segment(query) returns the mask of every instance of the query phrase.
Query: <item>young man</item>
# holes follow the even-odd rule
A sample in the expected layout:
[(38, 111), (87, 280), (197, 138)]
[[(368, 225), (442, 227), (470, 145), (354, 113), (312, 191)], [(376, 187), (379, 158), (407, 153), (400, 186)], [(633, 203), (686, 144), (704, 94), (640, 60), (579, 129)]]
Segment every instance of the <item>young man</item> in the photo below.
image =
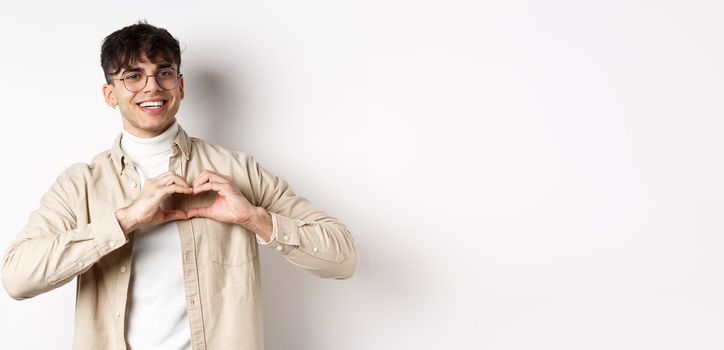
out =
[(140, 22), (110, 34), (102, 44), (101, 63), (106, 79), (102, 92), (108, 105), (120, 110), (124, 129), (108, 151), (99, 154), (88, 164), (74, 164), (61, 174), (42, 199), (39, 207), (5, 253), (2, 266), (2, 284), (14, 299), (26, 299), (51, 290), (77, 278), (77, 295), (74, 349), (225, 349), (262, 349), (262, 334), (258, 243), (271, 247), (292, 263), (324, 278), (349, 278), (356, 268), (357, 256), (349, 230), (341, 223), (293, 192), (285, 181), (262, 168), (251, 155), (228, 150), (188, 136), (175, 119), (184, 94), (179, 42), (164, 29)]

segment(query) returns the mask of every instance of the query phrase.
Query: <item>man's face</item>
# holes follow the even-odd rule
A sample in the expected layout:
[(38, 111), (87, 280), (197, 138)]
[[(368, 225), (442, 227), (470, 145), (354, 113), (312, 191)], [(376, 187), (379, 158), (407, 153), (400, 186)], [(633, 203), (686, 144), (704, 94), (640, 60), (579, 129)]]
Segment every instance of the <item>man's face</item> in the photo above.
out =
[[(164, 89), (159, 83), (159, 76), (154, 76), (162, 70), (173, 69), (177, 73), (178, 67), (167, 62), (150, 62), (144, 54), (140, 61), (124, 69), (111, 78), (120, 79), (128, 76), (130, 72), (138, 73), (135, 78), (141, 77), (141, 84), (145, 80), (144, 75), (149, 75), (145, 87), (136, 92), (130, 92), (124, 85), (124, 81), (114, 80), (114, 84), (104, 84), (103, 91), (106, 103), (111, 106), (118, 105), (123, 119), (123, 126), (125, 130), (136, 136), (145, 138), (160, 135), (175, 121), (175, 117), (184, 96), (183, 78), (179, 77), (178, 86), (169, 90)], [(160, 107), (157, 106), (160, 101)]]

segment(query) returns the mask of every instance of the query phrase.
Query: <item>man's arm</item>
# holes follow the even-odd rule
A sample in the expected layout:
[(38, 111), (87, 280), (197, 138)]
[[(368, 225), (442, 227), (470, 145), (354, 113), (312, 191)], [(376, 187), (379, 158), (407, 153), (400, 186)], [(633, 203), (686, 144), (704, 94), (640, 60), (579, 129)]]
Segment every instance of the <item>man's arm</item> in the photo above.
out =
[(58, 287), (70, 281), (73, 277), (86, 271), (102, 257), (124, 245), (128, 241), (117, 220), (113, 208), (94, 208), (105, 214), (101, 220), (80, 226), (74, 209), (81, 207), (85, 198), (82, 169), (88, 165), (79, 164), (71, 167), (63, 173), (42, 197), (39, 208), (30, 214), (29, 221), (6, 251), (2, 263), (2, 283), (10, 296), (18, 300), (30, 298)]
[(192, 190), (186, 181), (173, 172), (167, 172), (147, 181), (137, 197), (128, 207), (119, 209), (105, 206), (99, 202), (92, 203), (94, 212), (101, 213), (100, 219), (81, 225), (76, 210), (83, 210), (89, 206), (83, 169), (87, 165), (83, 164), (69, 168), (52, 186), (42, 198), (40, 207), (32, 213), (27, 224), (5, 253), (2, 264), (2, 282), (9, 295), (15, 299), (26, 299), (56, 288), (70, 281), (75, 276), (85, 272), (103, 257), (127, 243), (128, 239), (126, 234), (143, 227), (154, 226), (165, 222), (187, 218), (186, 212), (178, 210), (162, 210), (159, 205), (165, 198), (174, 193), (190, 194)]
[[(295, 194), (284, 180), (273, 175), (258, 164), (251, 156), (241, 153), (235, 153), (241, 174), (224, 175), (208, 169), (201, 173), (192, 183), (192, 195), (212, 190), (217, 193), (215, 199), (208, 207), (189, 208), (187, 218), (206, 217), (222, 222), (238, 224), (256, 233), (260, 243), (273, 247), (281, 253), (292, 263), (321, 277), (332, 278), (350, 278), (354, 272), (357, 264), (357, 254), (349, 230), (341, 222), (313, 206), (304, 198)], [(250, 191), (242, 191), (240, 186), (243, 186)], [(246, 197), (243, 192), (249, 193), (250, 198)]]
[(352, 237), (347, 227), (334, 217), (313, 206), (305, 198), (294, 193), (286, 181), (274, 175), (259, 164), (251, 155), (239, 154), (240, 161), (244, 162), (252, 183), (256, 205), (271, 213), (274, 231), (267, 245), (280, 252), (291, 263), (321, 277), (330, 278), (350, 278), (356, 269), (358, 258)]

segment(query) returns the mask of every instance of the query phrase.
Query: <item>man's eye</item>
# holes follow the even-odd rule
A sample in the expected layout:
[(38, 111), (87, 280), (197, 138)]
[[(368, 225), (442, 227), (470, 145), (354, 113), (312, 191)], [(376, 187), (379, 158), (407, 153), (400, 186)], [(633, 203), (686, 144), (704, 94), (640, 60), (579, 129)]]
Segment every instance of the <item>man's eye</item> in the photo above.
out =
[(137, 73), (132, 73), (134, 74), (130, 74), (126, 75), (124, 79), (133, 81), (135, 80), (139, 80), (141, 79), (141, 75)]
[(164, 77), (171, 77), (175, 75), (175, 71), (171, 70), (161, 70), (158, 74), (159, 76)]

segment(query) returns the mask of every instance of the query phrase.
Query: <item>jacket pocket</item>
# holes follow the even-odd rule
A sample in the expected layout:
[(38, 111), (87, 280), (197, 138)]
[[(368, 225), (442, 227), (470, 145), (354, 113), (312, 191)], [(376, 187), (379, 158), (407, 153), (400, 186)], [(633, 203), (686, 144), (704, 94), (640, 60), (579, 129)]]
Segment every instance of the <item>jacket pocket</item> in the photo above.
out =
[(241, 266), (256, 258), (258, 250), (255, 238), (255, 233), (239, 225), (221, 222), (210, 219), (205, 220), (206, 233), (208, 240), (209, 253), (213, 263), (229, 266)]

